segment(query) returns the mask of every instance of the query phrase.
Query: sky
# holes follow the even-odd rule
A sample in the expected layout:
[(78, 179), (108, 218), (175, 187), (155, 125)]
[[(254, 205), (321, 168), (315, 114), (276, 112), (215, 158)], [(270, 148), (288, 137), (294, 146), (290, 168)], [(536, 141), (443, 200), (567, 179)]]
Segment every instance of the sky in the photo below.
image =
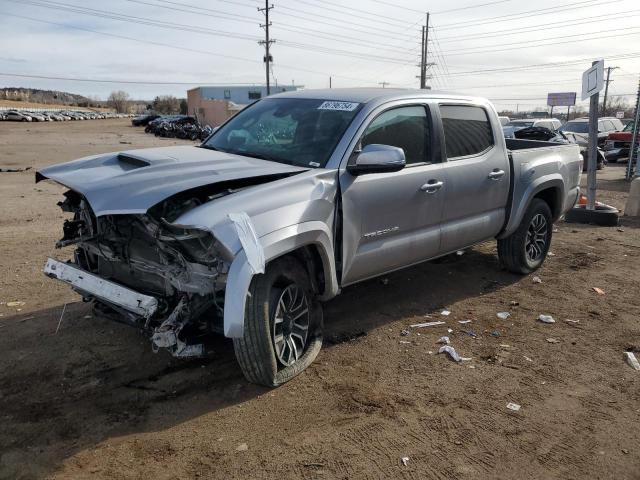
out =
[[(595, 59), (605, 59), (605, 66), (619, 67), (611, 72), (610, 96), (625, 95), (630, 104), (634, 101), (640, 73), (640, 4), (635, 0), (539, 0), (531, 3), (520, 0), (349, 0), (272, 0), (270, 13), (273, 63), (272, 82), (318, 88), (335, 87), (418, 87), (421, 29), (429, 9), (429, 39), (430, 85), (435, 89), (461, 92), (490, 98), (499, 109), (526, 110), (545, 108), (547, 92), (580, 91), (581, 75)], [(126, 90), (134, 99), (150, 99), (165, 93), (185, 98), (187, 89), (200, 85), (265, 83), (264, 48), (257, 42), (264, 38), (264, 14), (257, 9), (266, 3), (256, 0), (0, 0), (0, 87), (28, 87), (67, 91), (106, 99), (112, 90)], [(68, 78), (99, 81), (72, 81)]]

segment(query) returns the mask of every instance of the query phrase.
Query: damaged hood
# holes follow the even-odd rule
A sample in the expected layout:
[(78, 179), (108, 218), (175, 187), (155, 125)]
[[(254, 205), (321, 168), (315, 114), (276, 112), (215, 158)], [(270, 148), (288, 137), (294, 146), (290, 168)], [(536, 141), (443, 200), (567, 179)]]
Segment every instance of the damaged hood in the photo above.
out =
[(83, 195), (91, 206), (96, 216), (116, 214), (141, 214), (172, 195), (195, 188), (218, 183), (246, 178), (266, 177), (264, 181), (302, 172), (309, 169), (269, 161), (220, 152), (192, 146), (176, 146), (125, 151), (88, 157), (73, 161), (44, 168), (36, 173), (36, 181), (51, 179)]

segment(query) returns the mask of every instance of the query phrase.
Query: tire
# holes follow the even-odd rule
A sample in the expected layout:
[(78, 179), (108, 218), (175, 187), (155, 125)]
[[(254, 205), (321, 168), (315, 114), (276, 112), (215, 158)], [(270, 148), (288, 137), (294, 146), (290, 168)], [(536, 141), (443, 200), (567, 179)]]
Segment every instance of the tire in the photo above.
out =
[(516, 231), (508, 237), (498, 240), (498, 254), (502, 266), (513, 273), (528, 274), (538, 269), (543, 263), (547, 255), (550, 246), (552, 234), (552, 216), (550, 208), (546, 202), (538, 198), (534, 198), (524, 215), (522, 220)]
[[(298, 261), (292, 257), (283, 257), (268, 264), (265, 274), (255, 275), (250, 286), (246, 304), (244, 332), (243, 337), (233, 340), (236, 358), (246, 379), (250, 382), (270, 387), (276, 387), (290, 380), (304, 370), (314, 361), (322, 346), (322, 310), (313, 291), (308, 273)], [(282, 309), (283, 305), (291, 308), (287, 311), (296, 314), (303, 311), (306, 304), (307, 316), (299, 316), (292, 319)], [(301, 340), (306, 322), (306, 338)], [(277, 323), (276, 315), (282, 319)], [(280, 343), (274, 340), (280, 336)]]
[(588, 210), (582, 205), (573, 208), (565, 214), (565, 221), (568, 223), (575, 223), (592, 224), (600, 226), (617, 226), (619, 219), (619, 212), (616, 208), (606, 205), (597, 205), (595, 210)]

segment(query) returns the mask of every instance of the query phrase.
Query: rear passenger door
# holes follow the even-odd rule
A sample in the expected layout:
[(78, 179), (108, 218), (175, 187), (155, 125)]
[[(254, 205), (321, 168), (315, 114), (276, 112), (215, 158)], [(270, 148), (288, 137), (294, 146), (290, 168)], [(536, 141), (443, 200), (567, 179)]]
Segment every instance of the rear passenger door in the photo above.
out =
[[(490, 115), (484, 106), (467, 104), (440, 104), (439, 108), (441, 127), (445, 147), (443, 150), (444, 202), (441, 227), (441, 253), (451, 252), (493, 237), (502, 229), (505, 219), (505, 213), (509, 192), (510, 174), (505, 145), (493, 134), (500, 128), (494, 115)], [(496, 123), (491, 124), (492, 117)]]

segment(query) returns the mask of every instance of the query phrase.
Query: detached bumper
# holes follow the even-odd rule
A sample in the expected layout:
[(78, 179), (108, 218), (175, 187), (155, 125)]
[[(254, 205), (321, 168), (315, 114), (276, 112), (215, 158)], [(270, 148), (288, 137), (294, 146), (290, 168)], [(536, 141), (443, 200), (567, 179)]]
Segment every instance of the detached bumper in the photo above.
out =
[(70, 285), (76, 290), (117, 306), (142, 317), (146, 319), (151, 317), (157, 309), (158, 303), (156, 298), (139, 293), (135, 291), (99, 277), (70, 264), (62, 262), (49, 258), (44, 268), (44, 272), (47, 276), (57, 279)]

